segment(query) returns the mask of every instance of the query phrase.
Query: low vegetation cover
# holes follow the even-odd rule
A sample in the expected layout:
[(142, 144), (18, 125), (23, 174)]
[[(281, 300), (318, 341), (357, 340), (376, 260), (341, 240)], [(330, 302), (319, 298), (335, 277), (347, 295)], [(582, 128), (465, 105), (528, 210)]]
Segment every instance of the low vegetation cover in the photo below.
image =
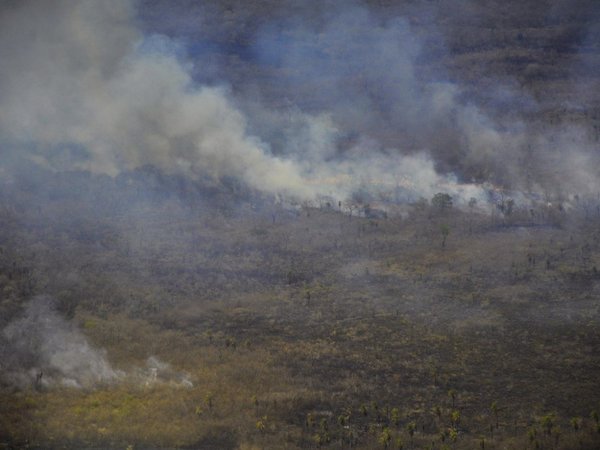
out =
[[(34, 187), (13, 187), (2, 203), (1, 281), (4, 355), (0, 410), (0, 440), (5, 446), (39, 448), (406, 448), (593, 448), (600, 445), (598, 372), (600, 353), (598, 291), (600, 284), (600, 216), (583, 208), (539, 205), (533, 213), (516, 205), (511, 213), (482, 213), (476, 205), (465, 211), (425, 199), (410, 207), (405, 215), (380, 214), (363, 204), (351, 213), (334, 202), (293, 207), (275, 206), (258, 194), (244, 200), (223, 190), (217, 202), (206, 201), (217, 194), (207, 189), (195, 204), (176, 197), (136, 197), (143, 175), (132, 176), (125, 190), (102, 176), (87, 177), (46, 174), (44, 195)], [(27, 340), (45, 344), (34, 351), (23, 346)], [(17, 328), (20, 334), (16, 344), (9, 339)], [(97, 188), (107, 195), (94, 202)], [(59, 189), (74, 193), (67, 200)]]
[(584, 450), (600, 448), (600, 11), (597, 0), (76, 0), (6, 0), (0, 3), (0, 449), (451, 449)]

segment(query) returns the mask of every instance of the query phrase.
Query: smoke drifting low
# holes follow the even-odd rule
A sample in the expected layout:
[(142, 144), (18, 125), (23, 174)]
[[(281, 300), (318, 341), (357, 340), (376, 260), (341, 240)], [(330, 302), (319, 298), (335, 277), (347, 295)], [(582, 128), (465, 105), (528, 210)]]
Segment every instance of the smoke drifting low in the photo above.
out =
[[(259, 191), (308, 199), (327, 194), (341, 199), (363, 189), (378, 195), (400, 186), (409, 199), (443, 190), (455, 196), (457, 202), (486, 197), (482, 183), (488, 181), (518, 190), (549, 191), (560, 195), (593, 192), (598, 188), (597, 155), (585, 129), (572, 127), (540, 130), (515, 117), (495, 120), (466, 95), (459, 84), (448, 82), (445, 72), (424, 75), (423, 61), (444, 56), (427, 54), (423, 40), (404, 17), (383, 18), (361, 4), (328, 3), (314, 22), (292, 9), (287, 17), (267, 20), (248, 37), (246, 67), (256, 68), (260, 76), (231, 64), (216, 68), (201, 58), (188, 57), (184, 43), (165, 36), (142, 31), (134, 2), (110, 1), (8, 2), (3, 6), (0, 19), (0, 139), (4, 160), (18, 155), (57, 171), (77, 169), (113, 175), (149, 164), (169, 173), (218, 179), (232, 177)], [(522, 92), (498, 89), (501, 103), (535, 110), (538, 106)], [(212, 85), (199, 84), (205, 66)]]
[(64, 319), (53, 309), (51, 298), (39, 295), (28, 303), (23, 316), (13, 321), (4, 328), (0, 337), (0, 375), (5, 383), (22, 388), (36, 387), (93, 387), (99, 384), (114, 382), (125, 375), (121, 372), (113, 370), (102, 351), (93, 348), (75, 326)]
[(266, 144), (247, 134), (244, 116), (232, 106), (223, 89), (193, 85), (184, 62), (180, 62), (164, 40), (143, 38), (133, 25), (133, 9), (129, 3), (120, 1), (40, 2), (15, 2), (4, 9), (0, 21), (0, 56), (4, 62), (0, 71), (0, 130), (2, 140), (39, 162), (58, 170), (81, 169), (114, 175), (123, 170), (150, 164), (167, 171), (217, 177), (225, 175), (240, 178), (252, 187), (271, 192), (278, 191), (309, 195), (293, 162), (270, 155)]
[[(541, 126), (525, 116), (542, 115), (542, 108), (529, 93), (513, 84), (500, 84), (485, 94), (490, 105), (486, 111), (458, 81), (449, 82), (450, 76), (438, 61), (448, 53), (441, 44), (432, 51), (404, 17), (388, 18), (364, 6), (345, 7), (337, 3), (324, 22), (290, 19), (261, 28), (252, 49), (262, 63), (290, 75), (283, 78), (291, 103), (311, 114), (302, 121), (292, 114), (288, 124), (279, 121), (273, 129), (303, 129), (316, 131), (286, 135), (279, 150), (289, 156), (312, 161), (313, 171), (323, 168), (375, 183), (384, 180), (405, 179), (423, 196), (443, 189), (463, 200), (462, 192), (476, 196), (483, 183), (491, 182), (508, 188), (561, 195), (593, 192), (599, 187), (597, 171), (598, 157), (591, 130), (585, 126), (565, 125)], [(414, 13), (425, 20), (436, 12), (424, 11)], [(426, 67), (436, 67), (436, 73), (427, 72)], [(495, 114), (494, 108), (503, 110), (503, 114)], [(261, 135), (272, 136), (268, 130)], [(275, 84), (277, 75), (269, 81)]]
[(94, 348), (76, 326), (61, 316), (54, 307), (54, 300), (48, 296), (37, 296), (27, 303), (21, 316), (14, 319), (0, 332), (0, 382), (21, 389), (37, 389), (62, 387), (73, 388), (94, 388), (119, 382), (126, 382), (144, 386), (152, 386), (163, 382), (175, 387), (190, 388), (194, 386), (188, 374), (176, 371), (167, 363), (152, 355), (147, 359), (145, 368), (137, 367), (127, 372), (114, 369), (106, 358), (105, 351)]

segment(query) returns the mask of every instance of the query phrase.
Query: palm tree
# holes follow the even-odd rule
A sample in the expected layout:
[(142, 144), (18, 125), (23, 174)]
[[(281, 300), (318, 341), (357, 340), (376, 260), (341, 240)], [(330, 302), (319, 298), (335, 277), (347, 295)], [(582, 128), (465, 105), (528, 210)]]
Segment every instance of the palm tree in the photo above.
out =
[(454, 410), (451, 414), (451, 421), (454, 427), (456, 427), (458, 424), (460, 420), (460, 413), (458, 410)]
[(263, 433), (266, 429), (267, 416), (263, 416), (261, 419), (257, 420), (255, 425), (257, 430)]
[(554, 424), (553, 421), (553, 416), (552, 414), (548, 414), (542, 418), (541, 423), (542, 427), (545, 428), (547, 434), (550, 435), (552, 434), (552, 429)]
[(399, 424), (400, 418), (400, 413), (398, 408), (393, 408), (391, 411), (391, 419), (392, 423), (396, 426)]
[(575, 417), (574, 417), (570, 419), (570, 423), (572, 427), (575, 431), (578, 431), (580, 428), (580, 422), (579, 418)]
[(212, 409), (214, 402), (214, 395), (210, 392), (205, 395), (204, 401), (209, 410), (213, 410)]
[(413, 420), (412, 422), (409, 422), (406, 426), (406, 428), (408, 432), (412, 442), (413, 437), (416, 429), (416, 424)]
[(496, 401), (493, 401), (490, 407), (491, 412), (493, 413), (495, 417), (496, 427), (497, 429), (499, 425), (498, 416), (498, 406)]
[(379, 438), (379, 442), (386, 448), (387, 448), (392, 439), (391, 433), (389, 429), (390, 428), (385, 427), (382, 432)]
[(440, 231), (442, 235), (442, 248), (446, 248), (445, 247), (446, 240), (449, 234), (450, 230), (449, 226), (446, 224), (441, 224), (440, 227)]
[(452, 409), (456, 408), (455, 407), (455, 402), (457, 394), (455, 390), (454, 389), (450, 389), (448, 392), (448, 396), (451, 397), (452, 403)]

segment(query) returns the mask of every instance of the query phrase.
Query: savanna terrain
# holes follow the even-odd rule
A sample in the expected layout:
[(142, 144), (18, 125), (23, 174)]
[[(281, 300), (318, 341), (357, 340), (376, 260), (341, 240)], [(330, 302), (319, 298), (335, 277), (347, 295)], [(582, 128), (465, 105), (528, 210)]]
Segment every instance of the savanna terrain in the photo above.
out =
[[(510, 214), (482, 213), (475, 204), (469, 212), (423, 200), (397, 215), (370, 210), (338, 211), (339, 205), (273, 206), (259, 195), (242, 199), (223, 191), (218, 195), (207, 188), (196, 204), (173, 197), (138, 197), (140, 183), (154, 179), (151, 171), (120, 177), (122, 185), (103, 177), (48, 175), (43, 184), (11, 191), (24, 201), (2, 206), (2, 316), (6, 323), (35, 292), (53, 296), (58, 313), (77, 325), (93, 347), (105, 349), (108, 362), (126, 374), (120, 380), (85, 389), (33, 386), (23, 389), (3, 388), (0, 416), (3, 444), (10, 447), (53, 448), (410, 448), (596, 448), (600, 443), (598, 374), (599, 358), (600, 219), (596, 210), (540, 206), (533, 211), (516, 207)], [(190, 386), (160, 378), (149, 384), (144, 360), (156, 356), (190, 378)], [(67, 199), (56, 193), (73, 192)]]
[[(84, 9), (63, 5), (51, 14), (34, 2), (7, 2), (0, 14), (0, 92), (0, 448), (21, 449), (510, 449), (600, 449), (600, 207), (598, 153), (600, 134), (600, 23), (596, 1), (386, 1), (340, 2), (208, 1), (204, 2), (143, 0), (121, 9), (83, 2)], [(304, 185), (324, 179), (351, 180), (345, 195), (305, 195)], [(298, 168), (302, 198), (280, 192), (289, 182), (272, 168)], [(434, 191), (407, 190), (399, 182), (433, 173), (431, 183), (404, 183)], [(398, 168), (397, 184), (385, 192), (375, 183)], [(401, 169), (416, 154), (426, 170)], [(468, 188), (482, 195), (472, 199), (454, 194)]]

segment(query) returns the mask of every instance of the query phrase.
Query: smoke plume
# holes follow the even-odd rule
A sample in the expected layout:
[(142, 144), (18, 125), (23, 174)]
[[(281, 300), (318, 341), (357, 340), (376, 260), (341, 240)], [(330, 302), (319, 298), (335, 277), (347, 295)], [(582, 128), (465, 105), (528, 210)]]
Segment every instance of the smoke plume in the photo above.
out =
[[(526, 121), (522, 112), (535, 113), (540, 107), (529, 94), (507, 83), (486, 93), (488, 103), (516, 114), (490, 114), (457, 80), (451, 81), (441, 62), (447, 52), (441, 30), (417, 33), (410, 21), (392, 8), (388, 16), (360, 3), (326, 2), (311, 14), (289, 1), (266, 20), (243, 16), (236, 22), (213, 12), (220, 9), (209, 2), (183, 27), (184, 39), (155, 32), (133, 2), (112, 0), (5, 2), (0, 13), (0, 144), (4, 157), (18, 155), (55, 170), (77, 169), (113, 175), (150, 164), (167, 173), (185, 174), (193, 178), (234, 178), (256, 190), (308, 199), (321, 195), (345, 198), (365, 189), (377, 197), (400, 187), (409, 199), (443, 190), (457, 197), (457, 203), (485, 196), (484, 181), (512, 188), (563, 195), (592, 192), (598, 188), (598, 156), (588, 130), (582, 126), (539, 127)], [(220, 59), (195, 50), (204, 46), (199, 37), (212, 40)], [(181, 10), (181, 4), (139, 3), (155, 11)], [(430, 9), (412, 11), (422, 22), (437, 17)], [(228, 35), (246, 44), (224, 44)], [(167, 29), (176, 34), (177, 21)]]
[(145, 38), (135, 29), (132, 4), (120, 1), (83, 1), (75, 3), (61, 0), (41, 3), (36, 1), (16, 2), (4, 6), (0, 20), (0, 58), (4, 61), (0, 70), (0, 133), (4, 142), (43, 164), (56, 169), (80, 169), (113, 175), (123, 170), (151, 164), (168, 172), (217, 177), (225, 175), (237, 177), (252, 187), (271, 192), (281, 191), (299, 195), (308, 195), (307, 189), (293, 163), (270, 155), (267, 144), (247, 134), (245, 117), (230, 103), (224, 89), (193, 85), (186, 62), (179, 60), (166, 40)]
[(124, 375), (120, 372), (113, 370), (106, 359), (103, 351), (93, 348), (75, 326), (64, 319), (54, 310), (51, 297), (39, 296), (27, 303), (23, 316), (12, 321), (3, 329), (0, 338), (0, 375), (3, 381), (11, 385), (23, 388), (34, 387), (38, 388), (59, 386), (72, 387), (92, 387), (100, 383), (112, 383)]

